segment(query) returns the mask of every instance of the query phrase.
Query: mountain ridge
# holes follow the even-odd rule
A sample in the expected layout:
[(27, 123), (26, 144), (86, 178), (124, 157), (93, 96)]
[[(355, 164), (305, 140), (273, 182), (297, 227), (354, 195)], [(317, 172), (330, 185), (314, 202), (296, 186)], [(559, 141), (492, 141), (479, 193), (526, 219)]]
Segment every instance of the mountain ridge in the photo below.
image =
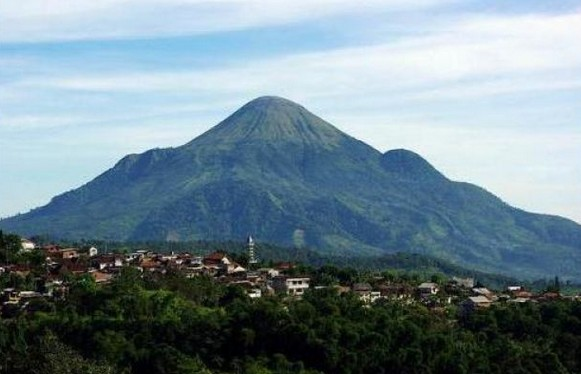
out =
[(581, 263), (581, 227), (572, 221), (528, 213), (512, 207), (482, 188), (467, 183), (451, 181), (419, 155), (411, 151), (398, 149), (383, 153), (341, 131), (301, 106), (283, 98), (267, 96), (250, 101), (214, 127), (186, 144), (173, 148), (160, 148), (125, 156), (111, 168), (81, 187), (55, 197), (50, 203), (26, 214), (1, 220), (0, 227), (24, 234), (49, 234), (63, 237), (126, 240), (223, 240), (243, 237), (250, 232), (264, 240), (283, 245), (299, 245), (303, 243), (327, 252), (377, 254), (404, 251), (428, 254), (485, 271), (543, 276), (561, 275), (581, 278), (578, 268)]

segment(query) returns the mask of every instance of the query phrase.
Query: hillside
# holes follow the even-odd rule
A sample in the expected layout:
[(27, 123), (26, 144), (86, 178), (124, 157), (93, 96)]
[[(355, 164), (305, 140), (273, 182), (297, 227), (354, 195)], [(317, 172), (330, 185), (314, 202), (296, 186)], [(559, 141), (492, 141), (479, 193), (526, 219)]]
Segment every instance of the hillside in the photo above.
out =
[(43, 234), (67, 238), (97, 238), (113, 240), (237, 240), (251, 233), (262, 241), (288, 246), (309, 246), (324, 252), (359, 255), (404, 252), (426, 254), (480, 270), (528, 278), (549, 277), (558, 274), (564, 278), (581, 279), (581, 226), (567, 219), (528, 213), (510, 206), (481, 188), (470, 184), (450, 181), (419, 155), (403, 149), (382, 153), (337, 129), (299, 105), (279, 97), (261, 97), (248, 103), (212, 129), (181, 147), (151, 150), (141, 154), (127, 155), (113, 167), (85, 185), (56, 197), (48, 204), (25, 214), (0, 221), (0, 228), (26, 235)]

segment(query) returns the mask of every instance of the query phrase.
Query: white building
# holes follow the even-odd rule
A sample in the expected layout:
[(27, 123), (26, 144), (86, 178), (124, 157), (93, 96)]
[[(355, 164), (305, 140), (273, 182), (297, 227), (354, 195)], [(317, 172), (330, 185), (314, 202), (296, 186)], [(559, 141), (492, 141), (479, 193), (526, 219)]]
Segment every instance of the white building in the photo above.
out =
[(291, 277), (280, 276), (272, 278), (272, 286), (274, 290), (278, 293), (283, 293), (292, 296), (302, 296), (309, 287), (310, 282), (310, 278), (306, 277)]
[(35, 249), (36, 247), (35, 243), (27, 239), (23, 238), (21, 238), (21, 251), (26, 252), (28, 252)]
[(88, 253), (89, 257), (93, 257), (98, 255), (98, 249), (95, 247), (93, 246), (88, 249)]
[(456, 284), (461, 287), (470, 289), (474, 287), (475, 281), (474, 283), (474, 278), (462, 278), (454, 276), (452, 279), (452, 281)]
[(439, 288), (438, 284), (431, 282), (424, 282), (417, 287), (419, 291), (422, 296), (433, 295), (437, 294), (439, 290)]

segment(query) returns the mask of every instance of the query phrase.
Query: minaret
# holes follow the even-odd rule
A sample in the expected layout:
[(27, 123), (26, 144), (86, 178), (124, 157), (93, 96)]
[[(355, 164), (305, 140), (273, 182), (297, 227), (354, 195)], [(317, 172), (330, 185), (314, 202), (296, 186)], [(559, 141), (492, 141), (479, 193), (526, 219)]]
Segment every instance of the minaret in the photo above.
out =
[(248, 263), (251, 264), (255, 264), (258, 262), (255, 256), (255, 243), (252, 237), (253, 236), (248, 236), (247, 241), (248, 259)]

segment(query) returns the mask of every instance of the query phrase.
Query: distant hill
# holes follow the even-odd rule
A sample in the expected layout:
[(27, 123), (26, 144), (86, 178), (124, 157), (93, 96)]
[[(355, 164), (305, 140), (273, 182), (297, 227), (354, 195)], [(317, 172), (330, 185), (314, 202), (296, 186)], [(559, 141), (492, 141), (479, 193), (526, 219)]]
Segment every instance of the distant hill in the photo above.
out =
[(68, 238), (98, 238), (114, 240), (238, 240), (250, 233), (261, 240), (287, 246), (309, 246), (328, 253), (357, 254), (378, 254), (404, 251), (426, 254), (481, 270), (531, 278), (559, 275), (563, 278), (581, 279), (581, 226), (564, 218), (529, 213), (512, 207), (481, 188), (470, 184), (450, 181), (420, 156), (408, 150), (393, 150), (383, 154), (364, 143), (342, 132), (296, 103), (277, 97), (261, 97), (248, 103), (215, 127), (185, 145), (175, 148), (156, 149), (126, 156), (112, 168), (79, 188), (55, 197), (50, 203), (25, 214), (0, 221), (0, 228), (24, 234), (46, 234)]

